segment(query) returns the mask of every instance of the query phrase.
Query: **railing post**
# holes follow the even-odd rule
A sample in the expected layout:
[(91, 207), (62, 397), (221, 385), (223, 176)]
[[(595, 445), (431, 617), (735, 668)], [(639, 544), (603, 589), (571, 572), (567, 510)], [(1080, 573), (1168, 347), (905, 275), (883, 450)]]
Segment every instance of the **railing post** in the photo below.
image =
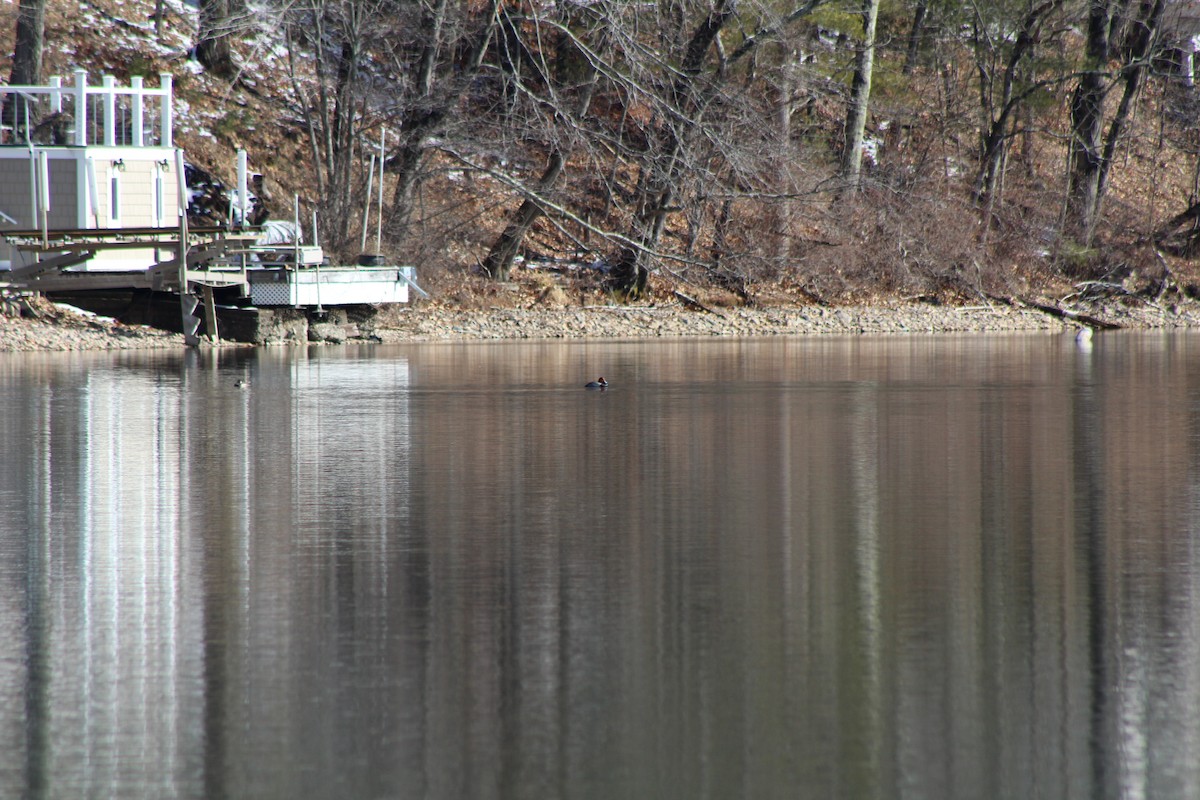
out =
[(103, 75), (102, 80), (102, 85), (107, 90), (104, 95), (103, 105), (104, 109), (104, 145), (109, 146), (115, 146), (116, 142), (116, 95), (112, 90), (115, 86), (115, 78), (111, 75)]
[(132, 144), (139, 147), (143, 145), (143, 80), (142, 76), (131, 76), (130, 80), (132, 101), (132, 123), (131, 128)]
[(160, 147), (173, 147), (173, 135), (172, 131), (173, 125), (172, 95), (173, 81), (172, 76), (167, 73), (160, 73), (160, 83), (162, 92), (160, 110), (161, 117), (160, 122)]
[(49, 84), (50, 88), (55, 90), (50, 95), (50, 109), (51, 113), (58, 113), (62, 111), (62, 97), (61, 93), (62, 81), (61, 77), (55, 76), (49, 79)]
[(75, 71), (75, 106), (74, 110), (75, 122), (75, 145), (84, 146), (88, 145), (87, 136), (88, 113), (87, 100), (87, 71), (78, 67)]

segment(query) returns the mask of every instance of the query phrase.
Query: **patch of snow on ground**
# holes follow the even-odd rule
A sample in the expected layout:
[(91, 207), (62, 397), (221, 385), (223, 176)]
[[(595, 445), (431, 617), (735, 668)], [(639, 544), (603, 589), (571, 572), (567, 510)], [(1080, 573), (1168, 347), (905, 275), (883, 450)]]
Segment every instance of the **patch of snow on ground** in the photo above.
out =
[(196, 122), (192, 115), (190, 106), (187, 101), (182, 99), (176, 94), (173, 99), (173, 110), (175, 131), (191, 128), (195, 126)]
[(877, 164), (879, 151), (881, 144), (881, 140), (873, 137), (864, 137), (862, 145), (862, 154), (863, 160), (872, 165)]
[(71, 305), (63, 303), (52, 303), (55, 308), (83, 317), (94, 319), (101, 322), (116, 322), (115, 318), (102, 316), (90, 311)]
[(263, 47), (263, 62), (270, 64), (286, 60), (288, 55), (286, 44), (276, 36), (272, 41)]

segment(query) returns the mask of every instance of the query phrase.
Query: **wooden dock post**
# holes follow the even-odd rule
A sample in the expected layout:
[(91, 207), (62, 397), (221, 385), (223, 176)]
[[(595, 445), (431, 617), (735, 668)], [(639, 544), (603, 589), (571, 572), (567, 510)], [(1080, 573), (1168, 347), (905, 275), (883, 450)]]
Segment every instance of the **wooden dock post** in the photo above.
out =
[(175, 163), (177, 176), (179, 212), (178, 277), (181, 305), (181, 323), (186, 345), (195, 346), (199, 344), (198, 331), (199, 319), (194, 313), (197, 305), (196, 298), (189, 293), (187, 273), (188, 269), (189, 237), (187, 215), (187, 203), (188, 197), (184, 167), (183, 150), (176, 148), (175, 153)]
[(211, 343), (216, 344), (220, 341), (215, 305), (213, 287), (210, 285), (206, 284), (202, 286), (202, 297), (204, 306), (205, 320), (207, 335)]

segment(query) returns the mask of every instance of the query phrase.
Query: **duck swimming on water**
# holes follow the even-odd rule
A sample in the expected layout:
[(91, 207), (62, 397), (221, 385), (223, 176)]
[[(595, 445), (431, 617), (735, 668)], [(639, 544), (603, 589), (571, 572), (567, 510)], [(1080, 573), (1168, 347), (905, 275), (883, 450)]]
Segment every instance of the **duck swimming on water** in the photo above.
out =
[(584, 388), (593, 389), (603, 389), (607, 387), (608, 383), (602, 375), (597, 381), (593, 381), (586, 384)]
[(249, 382), (243, 379), (238, 379), (234, 384), (235, 388), (244, 389), (249, 389)]

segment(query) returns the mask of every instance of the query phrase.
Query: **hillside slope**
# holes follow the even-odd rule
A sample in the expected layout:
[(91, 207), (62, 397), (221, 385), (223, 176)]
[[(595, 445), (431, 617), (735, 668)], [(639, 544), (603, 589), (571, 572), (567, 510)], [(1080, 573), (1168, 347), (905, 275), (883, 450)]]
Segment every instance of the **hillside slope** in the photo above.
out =
[[(1200, 276), (1191, 259), (1169, 256), (1152, 246), (1151, 234), (1188, 206), (1196, 191), (1197, 157), (1192, 93), (1167, 77), (1147, 83), (1118, 155), (1098, 246), (1075, 251), (1054, 235), (1061, 217), (1067, 85), (1047, 90), (1024, 135), (1015, 137), (1001, 200), (985, 228), (969, 190), (979, 126), (972, 122), (973, 63), (953, 60), (901, 73), (901, 48), (880, 52), (868, 134), (873, 159), (864, 190), (852, 193), (830, 189), (843, 111), (847, 43), (829, 34), (828, 19), (809, 28), (812, 65), (796, 79), (790, 125), (792, 156), (766, 156), (729, 185), (741, 188), (725, 198), (701, 181), (686, 186), (688, 206), (668, 211), (648, 297), (670, 299), (678, 292), (707, 304), (850, 303), (881, 297), (976, 302), (982, 298), (1015, 296), (1080, 302), (1092, 296), (1134, 302), (1181, 301), (1199, 292)], [(568, 159), (556, 197), (566, 198), (560, 211), (537, 218), (523, 244), (510, 287), (485, 280), (478, 266), (542, 170), (549, 146), (544, 138), (487, 143), (492, 84), (482, 81), (456, 110), (473, 129), (463, 146), (434, 138), (423, 158), (417, 211), (402, 230), (372, 217), (363, 236), (361, 213), (350, 212), (344, 229), (323, 232), (323, 245), (348, 259), (381, 232), (380, 249), (395, 260), (417, 264), (442, 303), (474, 305), (589, 302), (611, 291), (610, 278), (636, 203), (626, 192), (643, 168), (597, 138), (619, 126), (652, 135), (652, 114), (616, 92), (601, 93), (588, 111), (592, 142)], [(250, 15), (239, 19), (233, 40), (237, 74), (222, 78), (205, 69), (192, 57), (199, 16), (192, 3), (166, 0), (161, 33), (155, 31), (155, 0), (51, 0), (47, 21), (44, 75), (65, 75), (80, 67), (94, 76), (172, 73), (177, 97), (176, 139), (193, 163), (231, 184), (237, 148), (248, 150), (252, 170), (263, 174), (266, 201), (277, 218), (290, 218), (295, 197), (306, 211), (327, 214), (329, 199), (316, 184), (315, 151), (301, 98), (315, 93), (313, 54), (287, 47), (274, 4), (250, 2)], [(371, 136), (390, 137), (386, 198), (392, 198), (405, 118), (382, 119), (365, 130), (352, 161), (352, 210), (364, 205)], [(771, 162), (789, 170), (787, 195), (767, 200)], [(12, 51), (13, 10), (0, 15), (1, 52)], [(770, 99), (753, 95), (748, 109)]]

